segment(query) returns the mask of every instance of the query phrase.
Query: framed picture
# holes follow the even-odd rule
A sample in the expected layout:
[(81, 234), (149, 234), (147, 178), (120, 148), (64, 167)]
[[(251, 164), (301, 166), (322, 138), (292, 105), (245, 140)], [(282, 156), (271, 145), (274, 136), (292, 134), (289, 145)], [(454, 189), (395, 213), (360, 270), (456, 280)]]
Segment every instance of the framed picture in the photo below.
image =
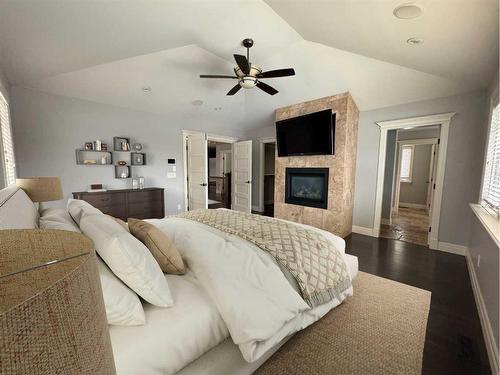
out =
[(86, 142), (84, 146), (84, 148), (86, 151), (93, 150), (93, 142)]

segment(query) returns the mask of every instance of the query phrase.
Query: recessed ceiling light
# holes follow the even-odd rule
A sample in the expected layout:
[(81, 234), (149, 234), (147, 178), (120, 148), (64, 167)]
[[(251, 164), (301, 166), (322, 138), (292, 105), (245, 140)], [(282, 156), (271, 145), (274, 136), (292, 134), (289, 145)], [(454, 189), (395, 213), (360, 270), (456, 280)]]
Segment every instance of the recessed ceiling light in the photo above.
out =
[(192, 100), (192, 105), (195, 106), (200, 106), (204, 103), (203, 102), (202, 100), (194, 100), (193, 102)]
[(411, 3), (406, 3), (408, 4), (402, 4), (395, 8), (393, 12), (394, 16), (400, 19), (413, 19), (419, 17), (422, 13), (422, 8), (419, 6), (415, 4)]
[(141, 90), (146, 93), (148, 93), (152, 91), (152, 88), (150, 87), (142, 87)]
[(425, 41), (422, 38), (414, 37), (407, 39), (407, 44), (408, 44), (413, 46), (422, 44)]

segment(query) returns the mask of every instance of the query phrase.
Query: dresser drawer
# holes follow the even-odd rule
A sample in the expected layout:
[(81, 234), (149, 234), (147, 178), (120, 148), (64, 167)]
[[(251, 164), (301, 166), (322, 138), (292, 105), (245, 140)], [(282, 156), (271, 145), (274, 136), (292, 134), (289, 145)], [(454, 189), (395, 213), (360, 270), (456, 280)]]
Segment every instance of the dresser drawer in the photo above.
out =
[(100, 209), (100, 207), (116, 205), (125, 205), (125, 193), (114, 193), (108, 194), (104, 193), (102, 194), (96, 193), (92, 193), (94, 194), (83, 195), (81, 198), (89, 203), (95, 207)]
[(128, 210), (128, 217), (140, 219), (153, 218), (163, 218), (163, 206), (162, 202), (156, 202), (134, 203), (129, 203)]
[(152, 190), (150, 191), (136, 191), (128, 193), (128, 200), (129, 204), (134, 203), (139, 203), (158, 202), (162, 200), (162, 191), (160, 190)]

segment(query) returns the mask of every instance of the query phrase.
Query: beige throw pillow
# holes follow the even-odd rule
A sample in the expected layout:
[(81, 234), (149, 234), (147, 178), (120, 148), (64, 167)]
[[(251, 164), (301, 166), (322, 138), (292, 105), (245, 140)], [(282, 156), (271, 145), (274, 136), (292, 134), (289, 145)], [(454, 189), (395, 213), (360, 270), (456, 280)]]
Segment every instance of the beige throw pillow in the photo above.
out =
[(183, 274), (186, 272), (184, 263), (178, 251), (175, 246), (166, 235), (159, 229), (151, 224), (141, 220), (130, 218), (128, 220), (128, 226), (131, 234), (144, 243), (165, 273), (174, 274)]

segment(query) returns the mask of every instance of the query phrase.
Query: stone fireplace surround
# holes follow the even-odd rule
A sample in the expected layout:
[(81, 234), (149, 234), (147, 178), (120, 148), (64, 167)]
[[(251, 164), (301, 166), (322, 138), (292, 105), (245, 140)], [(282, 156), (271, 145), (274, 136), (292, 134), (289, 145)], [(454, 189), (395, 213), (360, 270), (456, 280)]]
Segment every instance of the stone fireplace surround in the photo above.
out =
[[(275, 164), (275, 207), (274, 216), (280, 218), (306, 224), (329, 231), (342, 237), (349, 235), (352, 229), (352, 219), (356, 155), (358, 116), (358, 109), (350, 94), (347, 92), (336, 95), (276, 109), (275, 120), (278, 121), (328, 109), (336, 114), (335, 141), (335, 155), (296, 156), (280, 157), (276, 155)], [(286, 180), (286, 168), (328, 168), (329, 172), (328, 181), (328, 195), (327, 208), (309, 207), (285, 202), (286, 196), (285, 184)]]

